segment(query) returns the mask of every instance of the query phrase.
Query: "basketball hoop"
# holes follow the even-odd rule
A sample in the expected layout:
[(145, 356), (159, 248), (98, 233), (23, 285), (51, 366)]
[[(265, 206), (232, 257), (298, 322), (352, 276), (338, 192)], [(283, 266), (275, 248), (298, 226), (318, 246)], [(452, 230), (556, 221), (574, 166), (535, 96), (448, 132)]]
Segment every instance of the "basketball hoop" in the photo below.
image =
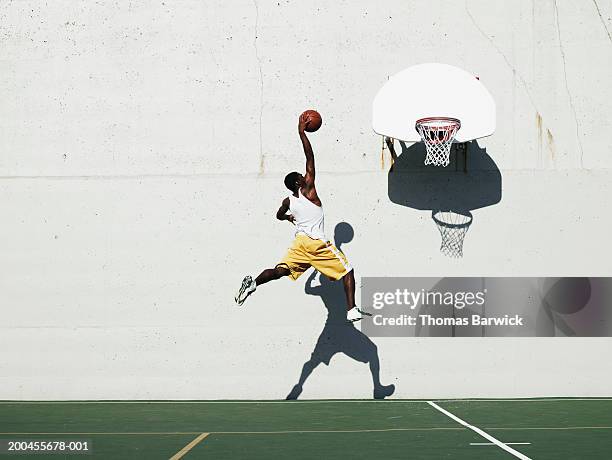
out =
[(420, 119), (416, 121), (415, 127), (426, 147), (426, 152), (425, 165), (446, 166), (449, 164), (449, 158), (452, 144), (455, 138), (457, 132), (461, 126), (460, 120), (454, 118), (444, 117), (430, 117)]
[(442, 238), (440, 249), (442, 253), (450, 257), (459, 258), (463, 256), (463, 243), (465, 235), (471, 224), (473, 219), (472, 214), (468, 211), (462, 213), (458, 213), (450, 211), (432, 211), (432, 218), (437, 226)]

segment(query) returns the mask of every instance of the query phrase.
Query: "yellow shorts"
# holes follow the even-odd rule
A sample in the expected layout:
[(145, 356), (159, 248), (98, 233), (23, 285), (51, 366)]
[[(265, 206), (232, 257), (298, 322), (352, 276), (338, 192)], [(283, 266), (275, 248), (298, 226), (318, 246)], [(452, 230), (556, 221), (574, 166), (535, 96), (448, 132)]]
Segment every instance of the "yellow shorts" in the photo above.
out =
[(339, 280), (346, 274), (350, 272), (352, 268), (345, 255), (330, 242), (313, 239), (303, 234), (297, 234), (292, 245), (283, 259), (276, 266), (287, 267), (290, 271), (290, 278), (296, 280), (311, 266), (329, 278), (335, 280)]

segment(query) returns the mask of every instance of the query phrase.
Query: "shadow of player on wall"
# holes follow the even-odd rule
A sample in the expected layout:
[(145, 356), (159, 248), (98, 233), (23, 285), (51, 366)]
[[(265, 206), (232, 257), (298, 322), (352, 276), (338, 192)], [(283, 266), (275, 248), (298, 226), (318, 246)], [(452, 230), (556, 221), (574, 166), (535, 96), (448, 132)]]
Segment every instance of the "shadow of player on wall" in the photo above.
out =
[[(537, 336), (543, 337), (560, 336), (577, 336), (577, 328), (581, 331), (580, 336), (598, 336), (596, 331), (600, 328), (606, 317), (598, 302), (590, 303), (592, 296), (592, 284), (590, 279), (585, 277), (576, 277), (554, 278), (550, 277), (541, 280), (541, 302), (537, 317)], [(600, 311), (595, 315), (591, 314), (599, 307)], [(598, 318), (594, 322), (593, 318)]]
[[(315, 271), (309, 277), (305, 286), (305, 292), (309, 295), (320, 296), (328, 312), (328, 317), (309, 360), (304, 363), (298, 382), (285, 399), (291, 400), (298, 399), (303, 389), (303, 385), (315, 369), (322, 363), (329, 365), (331, 358), (338, 353), (342, 353), (357, 361), (369, 364), (373, 385), (373, 398), (382, 399), (393, 394), (395, 389), (394, 385), (382, 385), (380, 381), (380, 367), (377, 346), (364, 334), (352, 325), (346, 322), (346, 302), (343, 286), (340, 281), (333, 281)], [(342, 244), (350, 242), (354, 234), (353, 228), (347, 222), (342, 222), (335, 227), (334, 236), (335, 245), (340, 250)], [(315, 286), (315, 281), (318, 277), (320, 284)]]

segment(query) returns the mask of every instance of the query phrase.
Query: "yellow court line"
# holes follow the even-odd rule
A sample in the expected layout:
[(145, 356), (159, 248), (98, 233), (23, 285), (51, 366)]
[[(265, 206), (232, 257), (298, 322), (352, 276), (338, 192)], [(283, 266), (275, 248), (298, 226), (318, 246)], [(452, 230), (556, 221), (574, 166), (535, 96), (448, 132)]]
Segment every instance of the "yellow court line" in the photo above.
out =
[(185, 446), (178, 452), (169, 459), (171, 460), (178, 460), (180, 459), (186, 454), (194, 447), (209, 435), (211, 433), (202, 433), (198, 436), (188, 444)]

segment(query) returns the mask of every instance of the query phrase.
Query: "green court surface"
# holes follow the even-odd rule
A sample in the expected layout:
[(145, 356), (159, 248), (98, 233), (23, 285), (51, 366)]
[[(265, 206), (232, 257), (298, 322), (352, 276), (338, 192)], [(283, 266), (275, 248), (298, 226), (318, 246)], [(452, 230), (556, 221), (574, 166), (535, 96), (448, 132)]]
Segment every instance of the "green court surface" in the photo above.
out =
[[(260, 459), (281, 458), (304, 459), (310, 458), (475, 459), (612, 459), (612, 399), (530, 399), (526, 400), (397, 400), (375, 401), (346, 400), (334, 401), (250, 401), (56, 402), (0, 402), (0, 440), (86, 440), (93, 451), (88, 455), (68, 455), (64, 453), (41, 455), (14, 455), (20, 458), (50, 458), (150, 459), (247, 458)], [(13, 456), (2, 452), (0, 458)]]

